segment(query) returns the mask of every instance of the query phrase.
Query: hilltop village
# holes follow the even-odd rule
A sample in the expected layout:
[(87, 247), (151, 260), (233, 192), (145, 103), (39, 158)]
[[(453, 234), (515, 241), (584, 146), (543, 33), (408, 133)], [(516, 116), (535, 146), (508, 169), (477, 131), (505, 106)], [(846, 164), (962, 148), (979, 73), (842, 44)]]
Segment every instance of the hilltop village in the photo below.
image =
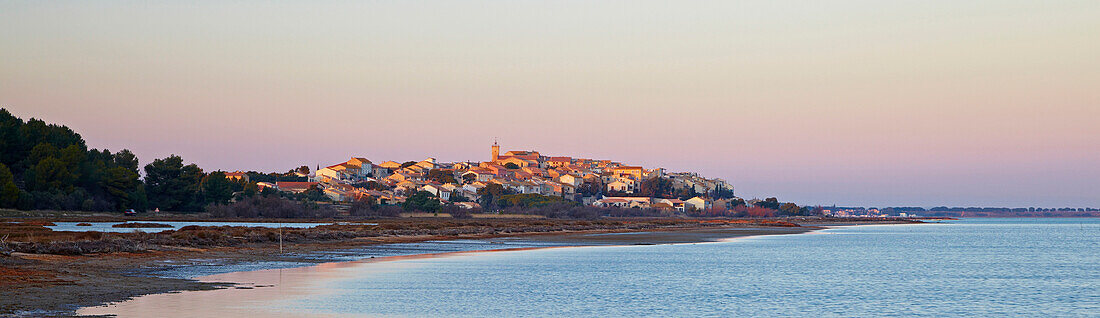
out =
[(351, 216), (389, 217), (428, 212), (463, 217), (480, 213), (579, 218), (606, 216), (664, 216), (763, 217), (779, 215), (807, 215), (814, 212), (793, 203), (781, 203), (775, 198), (745, 200), (735, 197), (733, 186), (721, 179), (707, 178), (692, 172), (669, 172), (664, 169), (626, 164), (616, 161), (563, 156), (547, 156), (532, 150), (503, 151), (494, 141), (485, 161), (443, 162), (430, 158), (418, 161), (376, 161), (361, 156), (325, 166), (303, 166), (281, 173), (207, 171), (175, 154), (149, 162), (142, 168), (136, 155), (125, 148), (117, 152), (87, 148), (82, 136), (65, 126), (48, 124), (38, 119), (23, 120), (0, 108), (0, 121), (11, 135), (11, 155), (0, 159), (0, 209), (140, 212), (206, 212), (216, 217), (329, 217), (339, 214)]
[[(627, 165), (620, 162), (561, 156), (545, 156), (536, 151), (508, 151), (501, 154), (499, 144), (493, 143), (490, 160), (482, 162), (440, 162), (433, 158), (402, 163), (391, 161), (377, 163), (367, 158), (354, 157), (347, 161), (316, 169), (313, 173), (298, 172), (299, 176), (308, 177), (309, 182), (257, 182), (258, 187), (294, 193), (317, 189), (334, 202), (354, 202), (369, 201), (373, 204), (384, 205), (401, 204), (414, 194), (426, 193), (442, 204), (451, 204), (468, 209), (480, 208), (485, 196), (520, 195), (537, 198), (553, 197), (586, 205), (605, 207), (666, 209), (681, 211), (702, 211), (716, 207), (730, 207), (746, 204), (744, 200), (735, 198), (732, 186), (724, 180), (707, 178), (688, 172), (669, 173), (662, 168), (647, 169), (641, 166)], [(225, 175), (232, 179), (246, 177), (244, 172), (230, 172)]]

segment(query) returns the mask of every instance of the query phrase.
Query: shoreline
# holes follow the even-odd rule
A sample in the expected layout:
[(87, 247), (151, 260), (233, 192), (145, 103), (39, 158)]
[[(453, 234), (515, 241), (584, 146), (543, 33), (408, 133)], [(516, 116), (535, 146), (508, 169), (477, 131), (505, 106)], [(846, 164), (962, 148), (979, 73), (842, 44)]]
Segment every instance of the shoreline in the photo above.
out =
[[(157, 306), (157, 301), (167, 297), (189, 297), (191, 301), (183, 301), (190, 303), (201, 301), (205, 303), (232, 298), (233, 302), (248, 301), (270, 301), (274, 299), (291, 297), (300, 294), (291, 290), (316, 281), (306, 281), (297, 276), (323, 271), (375, 264), (413, 260), (469, 256), (475, 256), (481, 254), (555, 249), (605, 247), (623, 247), (653, 245), (674, 245), (723, 243), (750, 238), (777, 235), (791, 235), (806, 234), (826, 230), (831, 227), (808, 226), (786, 231), (747, 231), (727, 233), (735, 236), (718, 239), (712, 239), (704, 233), (707, 238), (694, 241), (682, 241), (653, 243), (649, 240), (655, 237), (683, 237), (679, 235), (666, 236), (661, 234), (696, 232), (700, 230), (651, 232), (597, 233), (592, 235), (612, 234), (637, 235), (621, 242), (636, 242), (632, 244), (587, 244), (491, 249), (469, 250), (448, 252), (399, 255), (315, 264), (301, 267), (277, 268), (249, 271), (223, 273), (192, 278), (199, 281), (227, 285), (224, 287), (209, 291), (186, 291), (144, 295), (123, 301), (79, 308), (75, 312), (81, 315), (111, 315), (122, 312), (124, 316), (131, 315), (140, 316), (165, 313)], [(294, 317), (279, 312), (253, 308), (242, 308), (240, 313), (215, 312), (219, 314), (261, 314), (266, 317)], [(711, 229), (707, 232), (719, 232), (719, 229)], [(639, 238), (647, 242), (639, 244)], [(867, 225), (865, 224), (854, 224), (848, 226)], [(747, 228), (726, 228), (732, 230)], [(158, 308), (151, 311), (147, 308)], [(120, 312), (118, 307), (124, 307)], [(567, 236), (576, 234), (560, 235)]]
[[(527, 233), (502, 233), (463, 235), (415, 235), (349, 240), (336, 242), (291, 244), (282, 255), (274, 246), (226, 247), (156, 252), (144, 255), (140, 253), (115, 253), (107, 255), (69, 256), (14, 253), (19, 257), (37, 262), (24, 267), (48, 274), (52, 270), (55, 274), (19, 282), (0, 306), (0, 313), (30, 316), (48, 315), (67, 316), (74, 315), (77, 309), (119, 302), (146, 295), (179, 292), (234, 288), (236, 283), (200, 281), (195, 278), (234, 272), (307, 267), (321, 264), (363, 261), (382, 261), (369, 253), (403, 244), (428, 245), (446, 241), (463, 240), (485, 244), (500, 244), (506, 251), (508, 244), (557, 244), (541, 247), (561, 247), (698, 243), (765, 235), (798, 234), (825, 229), (825, 226), (844, 225), (908, 223), (911, 222), (823, 222), (819, 224), (808, 222), (799, 227), (772, 227), (735, 224), (643, 229), (623, 228)], [(174, 278), (164, 276), (162, 270), (189, 266), (213, 268), (215, 272)], [(410, 247), (403, 251), (398, 248), (397, 254), (382, 257), (406, 257), (437, 254)], [(486, 249), (453, 251), (448, 253), (467, 253), (500, 250)], [(325, 258), (333, 253), (346, 253), (343, 259)], [(7, 269), (8, 264), (0, 264), (0, 270)], [(40, 297), (47, 294), (55, 297)]]

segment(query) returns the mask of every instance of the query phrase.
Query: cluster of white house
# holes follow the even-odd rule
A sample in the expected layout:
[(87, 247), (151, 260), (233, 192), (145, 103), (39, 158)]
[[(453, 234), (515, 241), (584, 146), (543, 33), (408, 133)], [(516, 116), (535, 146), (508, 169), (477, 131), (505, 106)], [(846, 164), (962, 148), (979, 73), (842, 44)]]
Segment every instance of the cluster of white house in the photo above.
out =
[[(316, 185), (333, 201), (375, 200), (382, 204), (396, 204), (404, 201), (407, 196), (425, 190), (443, 201), (477, 201), (478, 190), (491, 184), (497, 184), (515, 193), (559, 196), (587, 204), (612, 207), (666, 208), (680, 210), (709, 208), (713, 202), (700, 196), (687, 200), (623, 197), (605, 197), (604, 194), (615, 193), (631, 194), (637, 191), (642, 181), (656, 177), (668, 178), (676, 189), (692, 188), (697, 193), (709, 193), (717, 189), (733, 190), (732, 186), (722, 179), (708, 179), (693, 173), (666, 173), (663, 168), (645, 169), (640, 166), (632, 166), (613, 161), (566, 157), (543, 156), (536, 151), (511, 151), (501, 154), (498, 145), (493, 143), (491, 160), (482, 162), (440, 162), (432, 158), (416, 162), (399, 163), (392, 161), (375, 163), (365, 158), (352, 158), (345, 162), (317, 169), (310, 177), (310, 182), (281, 182), (277, 185), (264, 183), (260, 186), (271, 186), (283, 191), (302, 192)], [(477, 203), (460, 203), (465, 207), (475, 207)], [(459, 195), (466, 200), (451, 199)]]
[[(827, 207), (822, 209), (823, 215), (835, 217), (887, 217), (888, 215), (881, 213), (883, 212), (876, 208), (848, 207)], [(908, 217), (909, 213), (901, 213), (900, 217)]]

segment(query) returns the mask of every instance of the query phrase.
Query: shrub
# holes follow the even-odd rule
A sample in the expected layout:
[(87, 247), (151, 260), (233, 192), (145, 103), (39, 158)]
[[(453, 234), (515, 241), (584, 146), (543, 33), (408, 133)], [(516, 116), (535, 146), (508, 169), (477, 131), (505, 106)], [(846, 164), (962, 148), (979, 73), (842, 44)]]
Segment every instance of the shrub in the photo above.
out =
[(375, 218), (386, 217), (399, 217), (402, 210), (403, 209), (398, 207), (389, 205), (377, 205), (372, 202), (354, 202), (349, 210), (349, 215), (359, 217)]
[(575, 205), (575, 203), (556, 196), (548, 196), (532, 193), (525, 194), (502, 195), (497, 201), (501, 207), (519, 207), (523, 208), (528, 207), (539, 207), (552, 206), (561, 207), (561, 204)]
[(214, 217), (263, 218), (326, 218), (334, 216), (338, 213), (335, 210), (327, 206), (308, 205), (273, 196), (269, 197), (257, 196), (252, 197), (227, 205), (214, 204), (207, 207), (207, 211)]
[(48, 242), (12, 243), (12, 249), (17, 252), (40, 254), (71, 255), (79, 255), (95, 253), (136, 252), (141, 252), (146, 250), (146, 246), (138, 244), (131, 240), (117, 237), (108, 237), (95, 240), (73, 241), (58, 241)]
[(460, 219), (467, 219), (473, 217), (468, 210), (457, 206), (452, 204), (449, 204), (442, 207), (441, 212), (450, 214), (453, 218)]

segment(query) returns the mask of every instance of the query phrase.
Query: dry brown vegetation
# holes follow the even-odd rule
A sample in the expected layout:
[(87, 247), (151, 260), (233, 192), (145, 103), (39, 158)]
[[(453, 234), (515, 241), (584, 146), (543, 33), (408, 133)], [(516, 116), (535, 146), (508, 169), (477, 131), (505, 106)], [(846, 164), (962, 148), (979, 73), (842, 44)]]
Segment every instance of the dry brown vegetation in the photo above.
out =
[[(677, 219), (600, 220), (570, 220), (536, 219), (508, 220), (494, 219), (393, 219), (377, 221), (377, 226), (361, 223), (319, 225), (309, 229), (293, 228), (230, 227), (187, 226), (176, 230), (168, 230), (157, 233), (58, 232), (36, 224), (10, 222), (0, 223), (0, 237), (7, 236), (0, 246), (0, 250), (36, 254), (75, 255), (124, 252), (144, 252), (158, 250), (169, 250), (181, 247), (197, 248), (241, 246), (272, 243), (280, 241), (288, 243), (314, 243), (376, 237), (421, 237), (425, 236), (442, 237), (507, 235), (525, 233), (546, 233), (570, 231), (609, 230), (641, 230), (665, 228), (711, 226), (725, 225), (730, 223), (701, 223), (695, 220)], [(758, 223), (763, 226), (775, 226), (771, 224)]]
[(162, 250), (177, 250), (181, 248), (195, 248), (261, 246), (278, 242), (293, 243), (320, 243), (346, 241), (359, 238), (444, 237), (484, 237), (578, 231), (627, 231), (732, 226), (798, 227), (798, 220), (752, 219), (621, 218), (584, 220), (542, 219), (487, 219), (417, 218), (375, 219), (376, 224), (362, 223), (324, 224), (311, 228), (287, 228), (187, 226), (176, 230), (167, 230), (156, 233), (132, 232), (128, 233), (76, 232), (52, 231), (42, 225), (50, 222), (0, 222), (0, 255), (15, 252), (36, 254), (73, 255), (126, 252), (139, 253)]
[(45, 271), (26, 269), (4, 267), (0, 267), (0, 287), (15, 285), (25, 288), (31, 286), (47, 286), (59, 284), (69, 284), (71, 282), (57, 278), (56, 273)]
[(800, 225), (793, 223), (784, 221), (776, 220), (703, 220), (699, 223), (716, 224), (739, 224), (752, 225), (765, 226), (788, 227), (800, 227)]

